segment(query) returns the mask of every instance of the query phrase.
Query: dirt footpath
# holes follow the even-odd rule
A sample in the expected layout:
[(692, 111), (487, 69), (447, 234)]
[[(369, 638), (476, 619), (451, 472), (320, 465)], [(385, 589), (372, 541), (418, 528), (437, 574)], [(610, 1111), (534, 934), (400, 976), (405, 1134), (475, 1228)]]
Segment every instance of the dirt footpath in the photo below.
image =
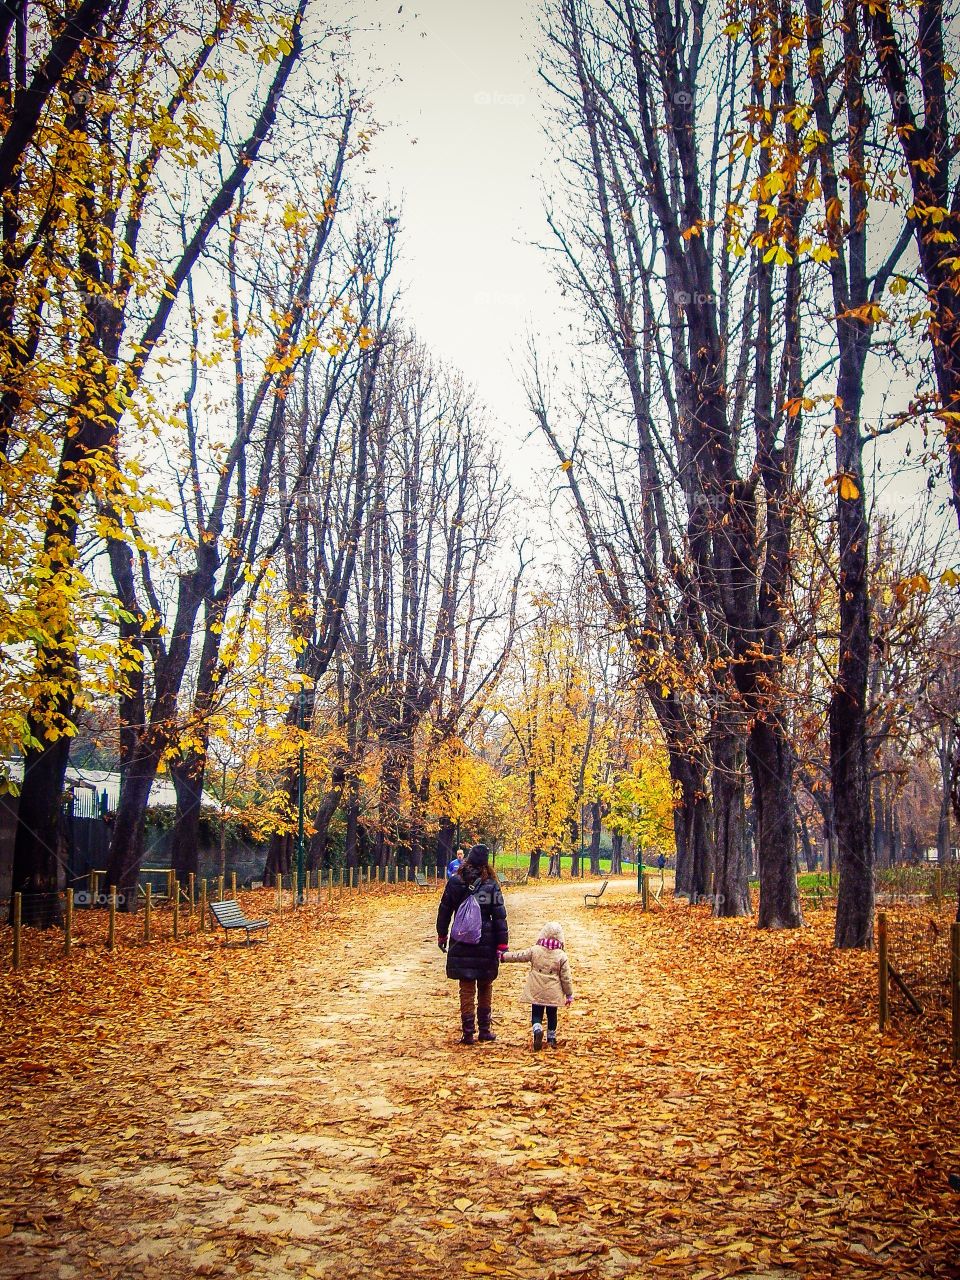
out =
[[(460, 1047), (456, 986), (445, 978), (433, 927), (438, 896), (433, 889), (351, 899), (335, 934), (317, 932), (292, 963), (269, 946), (214, 956), (220, 977), (205, 998), (156, 1024), (140, 1044), (100, 1046), (96, 1072), (24, 1084), (3, 1127), (3, 1148), (15, 1227), (0, 1242), (0, 1275), (65, 1280), (77, 1276), (150, 1277), (453, 1277), (464, 1275), (607, 1278), (664, 1275), (794, 1277), (953, 1274), (924, 1268), (917, 1254), (857, 1245), (838, 1255), (831, 1245), (832, 1222), (846, 1220), (832, 1185), (796, 1183), (786, 1166), (751, 1158), (766, 1137), (739, 1124), (741, 1082), (726, 1077), (724, 1065), (670, 1049), (686, 997), (673, 998), (683, 957), (643, 948), (616, 903), (635, 900), (634, 884), (612, 884), (598, 909), (584, 910), (585, 883), (507, 889), (511, 945), (529, 946), (543, 920), (558, 917), (565, 925), (578, 1000), (560, 1016), (560, 1048), (531, 1052), (528, 1007), (521, 1002), (524, 966), (506, 966), (494, 989), (495, 1044)], [(25, 1124), (37, 1135), (31, 1160), (10, 1159), (14, 1135)]]

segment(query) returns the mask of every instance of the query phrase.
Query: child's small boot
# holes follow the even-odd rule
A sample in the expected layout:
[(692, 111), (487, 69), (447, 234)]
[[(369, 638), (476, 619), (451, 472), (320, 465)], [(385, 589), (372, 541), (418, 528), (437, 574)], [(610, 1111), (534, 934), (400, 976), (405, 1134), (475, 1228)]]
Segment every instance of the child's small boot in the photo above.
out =
[(547, 1042), (548, 1046), (555, 1049), (557, 1046), (557, 1032), (554, 1030), (548, 1030), (547, 1035)]
[(470, 1045), (474, 1044), (476, 1024), (474, 1015), (461, 1015), (462, 1033), (460, 1043), (466, 1045)]
[(541, 1023), (533, 1023), (533, 1047), (535, 1051), (541, 1050), (543, 1045), (543, 1028)]
[(478, 1038), (479, 1042), (494, 1042), (497, 1038), (491, 1029), (492, 1011), (490, 1008), (483, 1009), (478, 1007), (477, 1015), (479, 1031)]

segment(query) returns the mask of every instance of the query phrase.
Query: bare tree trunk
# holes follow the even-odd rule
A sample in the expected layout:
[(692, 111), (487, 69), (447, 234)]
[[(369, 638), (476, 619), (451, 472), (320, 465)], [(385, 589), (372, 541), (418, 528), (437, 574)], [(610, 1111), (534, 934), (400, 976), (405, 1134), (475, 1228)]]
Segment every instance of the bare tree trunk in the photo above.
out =
[(806, 817), (802, 810), (797, 809), (798, 821), (806, 868), (809, 873), (816, 872), (818, 865), (818, 856), (817, 851), (812, 842)]
[(590, 804), (591, 820), (590, 874), (596, 876), (600, 874), (600, 861), (602, 826), (602, 806), (600, 801), (595, 801)]
[(190, 751), (169, 764), (177, 799), (177, 813), (171, 837), (171, 865), (181, 882), (185, 882), (190, 874), (199, 875), (199, 836), (206, 755)]
[(688, 759), (674, 751), (670, 751), (670, 768), (671, 776), (679, 789), (680, 801), (674, 812), (675, 835), (677, 847), (676, 893), (695, 899), (707, 894), (714, 863), (714, 847), (712, 807), (707, 791), (707, 776), (706, 765), (702, 759)]
[(766, 720), (756, 719), (748, 735), (748, 753), (753, 783), (753, 803), (757, 845), (766, 852), (759, 864), (760, 885), (758, 926), (764, 928), (795, 927), (802, 922), (796, 876), (796, 810), (793, 791), (792, 752), (784, 734)]
[(752, 910), (747, 873), (745, 835), (745, 748), (742, 734), (726, 709), (720, 707), (715, 714), (711, 744), (711, 779), (713, 802), (715, 871), (713, 883), (713, 909), (716, 916), (731, 917), (750, 915)]
[(436, 859), (438, 867), (445, 867), (452, 859), (454, 855), (456, 834), (456, 827), (453, 821), (447, 816), (442, 816), (439, 823), (436, 846)]
[(621, 875), (622, 871), (622, 861), (623, 835), (615, 831), (612, 836), (612, 841), (610, 871), (611, 876)]
[(335, 765), (332, 770), (330, 789), (323, 795), (313, 820), (314, 832), (310, 840), (308, 866), (311, 872), (320, 868), (326, 863), (328, 836), (330, 824), (341, 802), (346, 776), (343, 766)]
[[(63, 801), (63, 783), (69, 754), (70, 738), (63, 736), (42, 750), (26, 750), (24, 761), (24, 782), (19, 799), (12, 879), (13, 891), (23, 894), (22, 918), (25, 925), (46, 929), (59, 924), (63, 918), (59, 895), (60, 862), (56, 834), (59, 830), (60, 812)], [(8, 919), (12, 924), (13, 898), (12, 892)]]

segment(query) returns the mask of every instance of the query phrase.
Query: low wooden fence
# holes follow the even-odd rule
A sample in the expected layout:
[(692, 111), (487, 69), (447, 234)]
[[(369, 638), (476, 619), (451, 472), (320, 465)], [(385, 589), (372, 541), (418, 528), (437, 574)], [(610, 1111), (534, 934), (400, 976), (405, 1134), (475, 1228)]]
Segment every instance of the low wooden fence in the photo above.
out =
[(907, 1015), (915, 1029), (939, 1039), (946, 1035), (949, 1039), (951, 1060), (960, 1064), (960, 923), (946, 920), (934, 913), (920, 912), (891, 917), (885, 910), (878, 913), (877, 932), (879, 1025), (882, 1032), (890, 1025), (894, 1013)]
[[(142, 941), (146, 944), (158, 941), (178, 941), (189, 932), (216, 931), (217, 925), (208, 918), (208, 902), (237, 898), (238, 889), (236, 872), (229, 877), (198, 878), (191, 874), (185, 883), (178, 882), (173, 871), (164, 871), (165, 884), (155, 892), (152, 879), (148, 879), (139, 892), (138, 913), (142, 919)], [(272, 888), (255, 881), (252, 891), (257, 893), (259, 911), (274, 909), (277, 913), (332, 901), (335, 894), (360, 893), (372, 886), (401, 886), (414, 884), (414, 870), (407, 867), (344, 868), (306, 873), (302, 901), (298, 899), (295, 876), (276, 876)], [(107, 951), (117, 946), (117, 919), (122, 904), (115, 886), (101, 887), (102, 872), (91, 871), (86, 890), (67, 889), (63, 896), (63, 954), (70, 955), (75, 942), (75, 913), (78, 908), (103, 908), (107, 914), (102, 940)], [(22, 924), (23, 895), (17, 892), (12, 898), (10, 960), (14, 971), (24, 966), (24, 939), (29, 933)], [(440, 885), (443, 868), (431, 868), (419, 873), (433, 887)]]

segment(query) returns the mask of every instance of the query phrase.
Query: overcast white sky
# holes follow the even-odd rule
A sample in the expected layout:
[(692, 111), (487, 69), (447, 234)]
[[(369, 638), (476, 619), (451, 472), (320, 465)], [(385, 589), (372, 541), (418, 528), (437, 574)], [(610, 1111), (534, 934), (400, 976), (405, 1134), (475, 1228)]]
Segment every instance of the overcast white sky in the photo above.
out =
[[(376, 119), (383, 128), (371, 151), (368, 187), (389, 197), (401, 211), (400, 274), (405, 289), (404, 314), (431, 350), (460, 369), (489, 407), (518, 485), (543, 491), (543, 473), (535, 478), (536, 460), (550, 463), (540, 439), (520, 447), (531, 426), (519, 381), (528, 331), (534, 334), (542, 351), (562, 351), (570, 327), (545, 254), (534, 245), (547, 239), (541, 178), (551, 164), (543, 132), (544, 92), (537, 75), (538, 0), (403, 0), (352, 0), (353, 44), (357, 72), (370, 83)], [(877, 418), (907, 406), (912, 381), (881, 359), (869, 371), (864, 418)], [(905, 435), (882, 443), (884, 504), (913, 505), (926, 477), (901, 471)]]
[[(517, 442), (530, 428), (518, 379), (527, 329), (543, 337), (557, 332), (560, 299), (544, 254), (532, 245), (545, 231), (539, 174), (544, 160), (541, 102), (535, 65), (536, 0), (487, 0), (483, 4), (454, 0), (427, 0), (413, 5), (364, 0), (355, 8), (357, 64), (378, 68), (374, 93), (375, 116), (383, 128), (371, 151), (371, 183), (401, 206), (400, 273), (406, 291), (403, 311), (430, 349), (460, 368), (492, 411), (504, 441)], [(522, 475), (528, 470), (519, 459), (531, 451), (510, 452)]]

